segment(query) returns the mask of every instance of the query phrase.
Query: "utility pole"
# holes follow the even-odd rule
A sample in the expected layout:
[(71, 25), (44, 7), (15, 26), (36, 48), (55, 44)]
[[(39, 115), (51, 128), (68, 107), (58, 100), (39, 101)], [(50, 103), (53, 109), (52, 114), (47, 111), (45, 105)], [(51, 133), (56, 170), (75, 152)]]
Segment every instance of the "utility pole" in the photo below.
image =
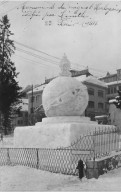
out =
[(0, 132), (2, 132), (2, 115), (0, 110)]
[(34, 99), (33, 98), (33, 83), (32, 85), (32, 105), (31, 109), (32, 119), (31, 117), (32, 121), (32, 126), (33, 124), (33, 113), (34, 115), (33, 103)]

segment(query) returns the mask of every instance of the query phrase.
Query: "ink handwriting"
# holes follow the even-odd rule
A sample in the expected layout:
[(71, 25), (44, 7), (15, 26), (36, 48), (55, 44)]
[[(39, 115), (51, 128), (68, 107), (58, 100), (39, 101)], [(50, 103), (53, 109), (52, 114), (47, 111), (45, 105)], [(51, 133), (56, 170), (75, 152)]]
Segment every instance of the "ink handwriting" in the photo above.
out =
[(17, 9), (21, 10), (22, 14), (23, 17), (27, 17), (31, 20), (37, 17), (40, 17), (40, 20), (44, 21), (47, 26), (47, 24), (52, 25), (54, 21), (58, 26), (71, 26), (80, 25), (83, 27), (95, 26), (98, 25), (99, 22), (97, 18), (98, 14), (101, 14), (105, 16), (105, 17), (110, 14), (114, 13), (115, 14), (121, 14), (121, 3), (115, 2), (115, 4), (106, 3), (102, 2), (101, 3), (93, 2), (94, 3), (89, 2), (84, 4), (81, 2), (73, 2), (70, 1), (66, 2), (50, 2), (49, 4), (46, 2), (42, 2), (44, 3), (38, 2), (38, 5), (40, 6), (35, 6), (29, 5), (30, 3), (22, 6)]

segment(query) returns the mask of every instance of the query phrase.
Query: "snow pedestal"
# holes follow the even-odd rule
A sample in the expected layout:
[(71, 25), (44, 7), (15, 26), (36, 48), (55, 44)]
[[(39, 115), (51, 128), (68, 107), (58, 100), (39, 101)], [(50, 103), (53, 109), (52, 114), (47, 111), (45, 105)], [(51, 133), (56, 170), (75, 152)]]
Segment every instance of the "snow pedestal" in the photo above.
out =
[[(73, 169), (76, 169), (76, 164), (77, 166), (78, 161), (72, 153), (71, 150), (66, 150), (67, 146), (68, 147), (75, 141), (80, 137), (87, 132), (94, 131), (98, 123), (90, 121), (90, 119), (86, 117), (72, 116), (68, 116), (70, 117), (64, 116), (66, 117), (52, 117), (44, 118), (42, 122), (38, 123), (37, 122), (35, 126), (23, 127), (16, 127), (14, 133), (14, 147), (17, 148), (23, 148), (23, 153), (22, 155), (26, 157), (26, 163), (29, 164), (29, 159), (33, 159), (33, 150), (26, 150), (26, 148), (39, 148), (39, 157), (40, 165), (41, 169), (47, 170), (50, 168), (56, 172), (68, 173), (68, 167), (73, 167), (72, 168), (72, 170), (70, 169), (70, 173), (73, 173)], [(64, 148), (64, 150), (57, 150), (57, 148)], [(35, 162), (36, 160), (36, 154), (35, 156)]]
[[(94, 121), (90, 121), (90, 118), (86, 117), (74, 116), (67, 116), (63, 117), (53, 117), (43, 118), (42, 122), (38, 122), (35, 126), (16, 127), (14, 131), (14, 147), (17, 148), (50, 148), (52, 149), (59, 148), (63, 147), (64, 148), (68, 147), (84, 135), (88, 135), (90, 134), (92, 135), (95, 131), (99, 132), (99, 130), (104, 131), (108, 130), (108, 132), (113, 130), (111, 129), (114, 128), (115, 130), (115, 127), (111, 125), (102, 125), (96, 124), (98, 123)], [(100, 140), (96, 140), (97, 143)], [(106, 139), (106, 134), (105, 137)]]
[[(40, 163), (40, 167), (45, 170), (47, 170), (50, 165), (53, 171), (54, 169), (54, 172), (59, 172), (68, 173), (68, 167), (70, 167), (70, 173), (74, 174), (73, 173), (74, 168), (75, 170), (79, 159), (77, 158), (81, 158), (81, 153), (79, 156), (78, 151), (74, 151), (67, 149), (71, 144), (75, 142), (81, 137), (86, 134), (93, 133), (95, 130), (100, 131), (98, 130), (102, 128), (102, 130), (108, 128), (112, 129), (112, 126), (103, 125), (99, 125), (95, 122), (91, 121), (88, 117), (70, 116), (69, 117), (65, 116), (66, 117), (52, 117), (44, 118), (42, 122), (38, 123), (37, 122), (35, 126), (23, 127), (17, 127), (14, 132), (14, 147), (17, 148), (24, 148), (25, 150), (26, 162), (29, 163), (29, 159), (33, 159), (33, 150), (28, 150), (27, 152), (26, 148), (40, 148), (39, 155), (38, 153), (40, 161), (43, 160)], [(90, 143), (90, 148), (91, 150), (92, 146)], [(47, 163), (51, 160), (51, 164)], [(85, 150), (81, 152), (84, 154)], [(36, 153), (35, 155), (35, 162), (36, 160)], [(91, 140), (88, 141), (91, 143)], [(93, 145), (93, 141), (92, 139), (92, 143)], [(79, 149), (81, 148), (76, 148)]]
[(82, 135), (87, 133), (93, 131), (101, 125), (97, 125), (97, 123), (92, 121), (87, 117), (71, 116), (68, 117), (53, 117), (45, 118), (41, 121), (43, 122), (38, 123), (34, 126), (20, 127), (16, 127), (14, 133), (14, 147), (17, 148), (51, 148), (68, 147)]

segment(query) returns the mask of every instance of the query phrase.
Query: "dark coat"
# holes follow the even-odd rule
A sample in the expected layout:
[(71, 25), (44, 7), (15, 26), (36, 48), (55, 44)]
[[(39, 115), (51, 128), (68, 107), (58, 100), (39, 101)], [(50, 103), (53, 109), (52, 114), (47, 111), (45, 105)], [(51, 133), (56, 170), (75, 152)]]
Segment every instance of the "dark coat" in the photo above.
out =
[(82, 160), (80, 159), (78, 162), (78, 164), (76, 168), (77, 169), (79, 170), (79, 177), (80, 179), (84, 177), (84, 165)]

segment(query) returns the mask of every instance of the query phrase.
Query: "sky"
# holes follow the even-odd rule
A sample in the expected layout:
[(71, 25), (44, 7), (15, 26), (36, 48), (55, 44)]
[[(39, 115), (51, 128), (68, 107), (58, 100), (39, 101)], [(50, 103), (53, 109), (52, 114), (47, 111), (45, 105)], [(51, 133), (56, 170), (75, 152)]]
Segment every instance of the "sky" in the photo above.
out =
[(71, 63), (71, 68), (75, 69), (82, 70), (88, 67), (89, 71), (94, 75), (98, 77), (105, 76), (108, 71), (111, 73), (116, 73), (116, 69), (121, 68), (121, 24), (120, 20), (121, 14), (121, 1), (47, 1), (5, 1), (0, 1), (0, 18), (6, 14), (7, 14), (11, 24), (10, 30), (15, 34), (11, 37), (15, 42), (16, 49), (15, 53), (12, 57), (12, 60), (15, 64), (17, 72), (19, 72), (18, 80), (20, 85), (24, 87), (31, 84), (40, 84), (44, 82), (45, 78), (50, 78), (58, 75), (59, 71), (59, 63), (65, 52)]

